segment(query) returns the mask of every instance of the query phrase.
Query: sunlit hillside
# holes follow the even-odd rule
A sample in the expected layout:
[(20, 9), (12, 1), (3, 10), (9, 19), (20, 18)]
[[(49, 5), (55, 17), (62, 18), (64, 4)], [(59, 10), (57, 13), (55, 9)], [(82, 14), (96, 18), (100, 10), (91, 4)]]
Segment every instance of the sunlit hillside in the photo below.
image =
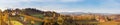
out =
[(65, 14), (61, 14), (54, 11), (44, 11), (31, 8), (28, 8), (24, 9), (17, 9), (13, 10), (11, 9), (7, 9), (3, 11), (0, 11), (1, 16), (0, 14), (1, 18), (0, 16), (0, 24), (3, 25), (119, 25), (120, 23), (119, 24), (120, 21), (119, 16), (120, 18), (120, 14), (102, 14), (98, 13), (100, 14), (90, 13), (85, 13), (81, 14), (83, 13), (79, 14), (75, 14), (77, 15), (71, 14), (67, 15)]

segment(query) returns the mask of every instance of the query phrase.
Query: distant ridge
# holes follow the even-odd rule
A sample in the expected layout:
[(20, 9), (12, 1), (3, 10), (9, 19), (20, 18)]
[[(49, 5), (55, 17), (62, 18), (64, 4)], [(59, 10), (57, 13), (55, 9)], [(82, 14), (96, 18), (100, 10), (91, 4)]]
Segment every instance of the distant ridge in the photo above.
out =
[[(95, 14), (106, 15), (113, 15), (112, 13), (92, 13), (88, 12), (90, 13), (82, 12), (60, 12), (60, 14), (69, 15), (76, 15), (87, 14)], [(116, 15), (118, 14), (113, 14)]]

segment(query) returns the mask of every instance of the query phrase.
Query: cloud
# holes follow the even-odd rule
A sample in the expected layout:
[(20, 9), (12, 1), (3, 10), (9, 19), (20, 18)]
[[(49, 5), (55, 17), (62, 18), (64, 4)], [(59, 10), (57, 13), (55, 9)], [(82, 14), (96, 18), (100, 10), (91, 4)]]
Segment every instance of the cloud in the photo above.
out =
[(83, 2), (85, 0), (59, 0), (62, 2)]
[(0, 3), (14, 3), (25, 2), (53, 2), (57, 0), (0, 0)]
[(14, 3), (23, 2), (27, 2), (29, 0), (0, 0), (0, 3)]
[[(105, 12), (109, 13), (113, 13), (117, 12), (117, 14), (120, 10), (117, 10), (120, 8), (120, 4), (119, 0), (118, 1), (116, 0), (103, 0), (99, 1), (95, 0), (96, 1), (92, 0), (88, 0), (90, 1), (84, 0), (0, 0), (0, 9), (1, 9), (5, 10), (2, 8), (28, 8), (26, 7), (36, 8), (42, 10), (48, 11), (48, 10), (52, 11), (61, 12), (74, 12), (72, 11), (77, 12), (99, 12), (103, 13), (101, 12), (105, 13)], [(101, 2), (100, 3), (100, 4), (97, 3)], [(79, 4), (79, 2), (80, 2), (80, 3)], [(86, 5), (87, 5), (87, 6), (86, 7)], [(97, 5), (97, 6), (96, 7), (96, 5)], [(114, 9), (113, 10), (113, 8), (114, 8)], [(100, 11), (100, 9), (101, 9), (101, 10)]]
[[(0, 4), (1, 6), (0, 7), (20, 7), (25, 6), (23, 7), (34, 5), (32, 6), (36, 5), (34, 6), (43, 4), (47, 5), (51, 4), (56, 5), (56, 4), (59, 5), (60, 3), (59, 2), (63, 3), (66, 2), (73, 2), (82, 1), (84, 0), (0, 0)], [(52, 3), (50, 3), (50, 2), (51, 2)], [(46, 3), (47, 3), (48, 4), (46, 4)]]

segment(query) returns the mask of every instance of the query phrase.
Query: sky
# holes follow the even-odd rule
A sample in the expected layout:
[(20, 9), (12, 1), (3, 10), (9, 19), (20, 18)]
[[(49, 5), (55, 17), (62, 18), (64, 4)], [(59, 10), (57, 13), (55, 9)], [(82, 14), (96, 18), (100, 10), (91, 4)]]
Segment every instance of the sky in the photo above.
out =
[(8, 7), (8, 9), (11, 8), (15, 9), (16, 8), (24, 9), (25, 8), (35, 8), (40, 10), (49, 11), (63, 12), (86, 12), (99, 13), (120, 13), (120, 9), (119, 11), (120, 7), (120, 0), (0, 0), (0, 9), (3, 10), (7, 9)]

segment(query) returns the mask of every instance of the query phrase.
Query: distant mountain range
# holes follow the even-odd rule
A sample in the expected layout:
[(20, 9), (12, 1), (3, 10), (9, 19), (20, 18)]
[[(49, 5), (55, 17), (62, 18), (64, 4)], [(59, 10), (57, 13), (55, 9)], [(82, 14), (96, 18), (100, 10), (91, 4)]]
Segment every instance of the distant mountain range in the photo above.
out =
[(82, 14), (86, 14), (88, 13), (80, 12), (60, 12), (60, 14), (69, 15), (78, 15)]
[(69, 15), (76, 15), (87, 14), (96, 14), (107, 15), (113, 15), (110, 13), (93, 13), (87, 12), (89, 13), (83, 12), (60, 12), (60, 14)]

